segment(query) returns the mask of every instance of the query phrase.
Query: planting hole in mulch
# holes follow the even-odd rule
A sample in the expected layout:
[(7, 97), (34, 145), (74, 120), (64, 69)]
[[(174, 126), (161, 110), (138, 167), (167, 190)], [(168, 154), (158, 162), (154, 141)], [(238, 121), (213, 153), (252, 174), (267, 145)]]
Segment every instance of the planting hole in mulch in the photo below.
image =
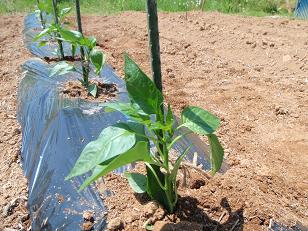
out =
[[(240, 230), (243, 226), (244, 221), (242, 208), (231, 208), (226, 197), (216, 201), (209, 194), (209, 183), (211, 180), (210, 174), (184, 163), (179, 173), (177, 182), (179, 197), (177, 208), (174, 214), (169, 214), (159, 205), (155, 201), (151, 201), (147, 194), (137, 194), (133, 192), (129, 185), (127, 180), (123, 176), (115, 174), (109, 174), (101, 181), (97, 182), (97, 186), (105, 205), (108, 209), (107, 219), (108, 223), (108, 230), (160, 230), (167, 231), (176, 230), (180, 231), (221, 230), (231, 230), (234, 225), (233, 230)], [(145, 169), (141, 163), (137, 163), (134, 172), (145, 173)]]
[(118, 90), (116, 84), (110, 83), (103, 83), (99, 81), (95, 80), (91, 80), (90, 82), (96, 84), (97, 88), (97, 96), (95, 97), (89, 94), (88, 90), (78, 81), (68, 81), (64, 86), (61, 92), (64, 96), (71, 98), (79, 98), (92, 101), (97, 100), (105, 102), (111, 100), (111, 99), (116, 97), (117, 95)]
[(81, 57), (77, 56), (65, 56), (63, 60), (62, 60), (58, 57), (43, 57), (44, 60), (48, 63), (53, 62), (68, 61), (68, 62), (81, 61)]

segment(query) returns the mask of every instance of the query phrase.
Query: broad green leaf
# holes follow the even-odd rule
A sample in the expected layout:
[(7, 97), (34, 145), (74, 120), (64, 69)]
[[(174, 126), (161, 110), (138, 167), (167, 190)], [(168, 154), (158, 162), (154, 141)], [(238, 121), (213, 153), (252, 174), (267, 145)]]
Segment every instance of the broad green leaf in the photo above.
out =
[(59, 39), (72, 43), (79, 43), (79, 42), (82, 38), (83, 37), (81, 33), (79, 31), (69, 30), (61, 28), (59, 28), (59, 32), (61, 36)]
[(143, 141), (147, 141), (148, 143), (148, 138), (146, 137), (145, 132), (144, 125), (142, 124), (130, 121), (126, 122), (120, 122), (113, 126), (118, 127), (124, 129), (133, 133), (135, 133), (136, 137), (136, 142)]
[(101, 106), (105, 106), (106, 107), (105, 110), (107, 112), (112, 112), (115, 110), (120, 112), (131, 119), (132, 120), (142, 123), (147, 124), (151, 123), (150, 122), (150, 116), (146, 114), (139, 108), (135, 105), (130, 103), (126, 103), (117, 102), (113, 103), (105, 103)]
[(97, 95), (97, 89), (98, 91), (97, 86), (96, 84), (89, 84), (89, 86), (87, 88), (88, 92), (94, 97), (98, 96)]
[(135, 134), (132, 132), (114, 125), (106, 128), (103, 130), (97, 139), (87, 144), (69, 175), (67, 179), (83, 174), (94, 168), (97, 165), (111, 159), (116, 156), (127, 151), (132, 147), (133, 147), (136, 141)]
[(220, 119), (209, 112), (201, 108), (197, 107), (192, 107), (192, 106), (184, 109), (181, 116), (182, 122), (184, 124), (180, 125), (186, 127), (196, 133), (202, 135), (206, 135), (211, 134), (216, 131), (216, 130), (220, 125)]
[(187, 154), (189, 150), (192, 147), (190, 146), (188, 147), (187, 147), (183, 153), (178, 157), (173, 167), (171, 174), (171, 178), (175, 183), (177, 175), (178, 171), (178, 170), (180, 167), (180, 165), (183, 160)]
[(103, 53), (102, 52), (95, 49), (93, 49), (90, 53), (90, 60), (93, 65), (94, 65), (96, 70), (95, 71), (97, 75), (99, 74), (102, 69), (103, 66), (105, 62), (105, 57)]
[(74, 66), (71, 65), (63, 61), (64, 62), (60, 62), (53, 67), (50, 72), (50, 77), (57, 75), (63, 75), (75, 70)]
[(99, 178), (106, 175), (107, 174), (118, 168), (137, 161), (144, 161), (150, 163), (152, 162), (149, 151), (149, 144), (150, 143), (141, 141), (142, 142), (137, 142), (135, 146), (129, 150), (115, 157), (110, 161), (103, 163), (102, 163), (95, 167), (95, 168), (91, 176), (87, 178), (83, 184), (81, 185), (80, 190), (84, 189), (86, 187)]
[(146, 184), (147, 180), (146, 176), (142, 174), (136, 173), (125, 172), (125, 176), (128, 180), (129, 184), (134, 191), (134, 192), (138, 193), (142, 193), (146, 192)]
[(211, 151), (211, 164), (212, 174), (215, 174), (221, 167), (223, 161), (224, 155), (224, 150), (215, 134), (209, 134), (211, 135), (207, 135), (209, 140)]
[(125, 55), (125, 78), (127, 90), (131, 99), (137, 104), (138, 104), (141, 109), (148, 114), (159, 114), (161, 105), (163, 104), (163, 97), (162, 93), (158, 90), (152, 80), (148, 78), (145, 74), (132, 59)]

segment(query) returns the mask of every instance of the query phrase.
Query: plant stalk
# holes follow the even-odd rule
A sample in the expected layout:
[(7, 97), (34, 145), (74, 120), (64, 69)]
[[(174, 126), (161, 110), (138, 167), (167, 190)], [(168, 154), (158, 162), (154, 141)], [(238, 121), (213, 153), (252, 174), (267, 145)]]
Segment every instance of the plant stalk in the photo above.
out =
[[(80, 50), (80, 52), (82, 61), (82, 65), (83, 79), (84, 85), (87, 87), (89, 84), (89, 64), (88, 60), (86, 60), (84, 48), (81, 45)], [(83, 35), (82, 24), (80, 8), (80, 1), (78, 0), (75, 1), (76, 5), (76, 14), (78, 27), (78, 31)]]
[[(59, 20), (58, 15), (57, 4), (56, 0), (52, 0), (52, 2), (54, 13), (54, 21), (57, 26), (62, 26), (60, 25), (59, 24)], [(57, 40), (60, 54), (60, 59), (63, 60), (64, 60), (64, 53), (62, 41), (61, 42), (58, 38)], [(57, 32), (56, 36), (58, 37), (60, 36)]]
[[(40, 9), (40, 13), (39, 17), (40, 15), (40, 19), (42, 26), (42, 28), (45, 29), (46, 27), (45, 23), (44, 22), (42, 11)], [(37, 0), (37, 4), (39, 5), (40, 4), (40, 0)]]

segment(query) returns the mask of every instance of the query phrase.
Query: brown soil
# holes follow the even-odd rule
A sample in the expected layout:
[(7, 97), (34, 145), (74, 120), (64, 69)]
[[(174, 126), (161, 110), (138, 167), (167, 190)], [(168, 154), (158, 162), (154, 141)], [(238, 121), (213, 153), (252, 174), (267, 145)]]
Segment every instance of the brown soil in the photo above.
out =
[[(213, 195), (206, 189), (210, 187), (214, 190), (211, 177), (206, 176), (200, 171), (187, 167), (185, 169), (186, 172), (185, 185), (183, 179), (183, 167), (179, 172), (178, 182), (179, 186), (179, 201), (175, 213), (171, 215), (166, 212), (162, 207), (148, 198), (146, 194), (134, 194), (127, 182), (122, 176), (111, 174), (104, 178), (105, 181), (98, 184), (99, 191), (103, 193), (107, 189), (111, 191), (114, 195), (105, 197), (102, 197), (109, 211), (107, 218), (109, 225), (108, 230), (144, 230), (145, 225), (150, 225), (154, 227), (154, 230), (162, 230), (166, 231), (177, 230), (189, 231), (194, 230), (198, 231), (203, 230), (230, 230), (234, 225), (234, 230), (242, 230), (244, 222), (243, 211), (244, 204), (239, 203), (231, 209), (228, 199), (222, 196)], [(256, 218), (255, 221), (249, 222), (244, 226), (248, 230), (258, 230), (260, 221)], [(137, 172), (145, 172), (139, 163), (137, 167)]]
[(1, 152), (0, 157), (0, 219), (0, 230), (4, 230), (4, 228), (13, 228), (17, 230), (26, 230), (30, 225), (29, 215), (27, 209), (27, 192), (28, 194), (27, 182), (22, 172), (20, 165), (21, 130), (16, 120), (16, 97), (18, 84), (22, 76), (20, 65), (30, 57), (29, 53), (25, 49), (22, 42), (23, 16), (16, 16), (12, 17), (0, 17), (0, 79), (1, 81), (0, 88), (0, 148)]
[[(66, 56), (65, 55), (64, 60), (67, 61), (72, 62), (77, 61), (81, 61), (81, 58), (80, 57)], [(54, 57), (55, 58), (48, 57), (44, 57), (44, 60), (49, 63), (52, 62), (57, 62), (61, 61), (60, 58)]]
[[(265, 230), (271, 218), (291, 225), (298, 221), (308, 227), (308, 170), (308, 134), (307, 125), (308, 117), (307, 108), (308, 102), (307, 87), (308, 65), (308, 22), (283, 18), (261, 18), (225, 15), (217, 13), (197, 13), (189, 13), (187, 22), (183, 13), (169, 14), (163, 12), (159, 16), (164, 92), (167, 99), (172, 105), (178, 115), (185, 105), (194, 105), (205, 108), (214, 113), (222, 119), (222, 124), (218, 134), (224, 145), (226, 152), (226, 161), (232, 167), (223, 175), (215, 176), (202, 190), (204, 202), (213, 208), (225, 198), (234, 212), (242, 207), (244, 223), (243, 230)], [(113, 65), (118, 72), (123, 76), (123, 53), (127, 52), (146, 72), (150, 73), (146, 24), (146, 17), (144, 13), (127, 12), (119, 15), (102, 17), (94, 16), (83, 17), (86, 33), (95, 35), (102, 48), (108, 53), (108, 62)], [(251, 224), (259, 225), (251, 229)], [(126, 202), (125, 195), (122, 200)], [(208, 210), (203, 211), (208, 215)], [(196, 196), (192, 192), (191, 197)]]
[(102, 83), (98, 81), (92, 81), (90, 82), (96, 84), (97, 88), (97, 95), (98, 96), (94, 97), (88, 93), (87, 89), (78, 81), (69, 81), (64, 87), (62, 91), (62, 93), (66, 96), (73, 98), (79, 98), (87, 100), (97, 100), (105, 102), (108, 101), (117, 96), (117, 88), (115, 84), (103, 83)]
[[(217, 175), (198, 190), (188, 190), (190, 198), (192, 204), (198, 204), (207, 218), (218, 220), (222, 213), (228, 210), (223, 206), (227, 200), (230, 209), (243, 217), (239, 221), (244, 230), (266, 230), (270, 217), (292, 225), (296, 220), (308, 226), (308, 174), (307, 107), (308, 103), (307, 84), (308, 60), (307, 56), (308, 40), (308, 22), (281, 18), (261, 18), (225, 15), (216, 13), (189, 13), (187, 21), (181, 13), (169, 14), (159, 14), (164, 90), (166, 98), (172, 105), (178, 115), (184, 105), (196, 105), (207, 109), (222, 118), (222, 126), (218, 132), (226, 150), (226, 160), (232, 167), (223, 175)], [(28, 215), (24, 208), (27, 191), (26, 181), (19, 166), (20, 129), (16, 121), (16, 91), (21, 75), (19, 66), (30, 56), (22, 44), (23, 16), (2, 17), (0, 19), (0, 76), (1, 80), (0, 143), (1, 152), (0, 159), (0, 207), (3, 208), (11, 202), (16, 205), (7, 216), (0, 215), (0, 230), (6, 227), (28, 226), (22, 217)], [(119, 73), (123, 75), (123, 53), (126, 52), (135, 59), (145, 71), (149, 74), (148, 49), (145, 14), (129, 12), (117, 15), (101, 17), (97, 16), (84, 17), (83, 23), (87, 34), (94, 34), (108, 55), (108, 63), (113, 65)], [(122, 200), (129, 206), (125, 197), (129, 190), (124, 190)], [(224, 216), (219, 227), (223, 226), (229, 216)], [(201, 198), (198, 203), (192, 202), (197, 198)], [(235, 217), (228, 225), (234, 224)]]

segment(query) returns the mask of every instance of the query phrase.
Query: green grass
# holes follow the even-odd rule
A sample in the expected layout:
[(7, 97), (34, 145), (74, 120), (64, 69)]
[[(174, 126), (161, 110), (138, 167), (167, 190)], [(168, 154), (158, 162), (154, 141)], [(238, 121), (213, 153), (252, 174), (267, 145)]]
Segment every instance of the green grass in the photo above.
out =
[[(285, 0), (205, 0), (206, 4), (203, 10), (210, 11), (217, 11), (227, 13), (236, 13), (240, 14), (261, 16), (275, 14), (287, 15), (287, 11), (286, 7)], [(137, 11), (145, 11), (145, 0), (81, 0), (81, 6), (83, 13), (92, 14), (110, 14), (128, 10)], [(158, 7), (160, 11), (173, 12), (177, 12), (189, 10), (200, 10), (200, 5), (198, 0), (158, 0)], [(8, 14), (22, 12), (28, 12), (33, 11), (36, 0), (0, 0), (0, 14)], [(74, 5), (74, 0), (59, 0), (62, 6), (70, 6)], [(292, 6), (294, 6), (296, 0), (290, 0)]]

